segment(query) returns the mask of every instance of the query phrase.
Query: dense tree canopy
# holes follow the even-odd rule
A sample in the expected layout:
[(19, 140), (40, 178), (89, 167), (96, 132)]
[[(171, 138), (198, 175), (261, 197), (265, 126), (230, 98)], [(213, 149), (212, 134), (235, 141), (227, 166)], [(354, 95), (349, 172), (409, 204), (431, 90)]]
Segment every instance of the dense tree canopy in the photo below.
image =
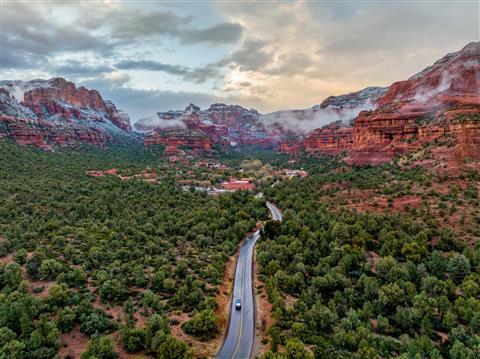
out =
[[(179, 186), (177, 174), (188, 172), (201, 181), (217, 183), (234, 172), (206, 174), (188, 164), (168, 163), (152, 149), (115, 147), (107, 149), (82, 148), (48, 153), (0, 142), (0, 358), (53, 358), (60, 350), (63, 335), (76, 331), (90, 339), (81, 358), (117, 358), (120, 351), (159, 358), (193, 358), (193, 350), (179, 339), (172, 326), (199, 340), (207, 341), (219, 335), (216, 297), (226, 263), (245, 234), (268, 216), (263, 200), (244, 192), (214, 196)], [(418, 168), (403, 167), (397, 163), (374, 168), (349, 168), (335, 158), (301, 158), (292, 163), (288, 158), (260, 152), (244, 153), (234, 152), (222, 158), (226, 162), (243, 167), (244, 174), (259, 176), (258, 187), (284, 211), (283, 222), (266, 222), (256, 251), (261, 278), (266, 284), (274, 321), (267, 334), (271, 345), (264, 358), (380, 358), (397, 356), (403, 358), (480, 358), (480, 245), (474, 243), (480, 232), (479, 174), (472, 172), (461, 177), (461, 185), (449, 184), (447, 176), (436, 176)], [(139, 179), (123, 180), (116, 176), (90, 177), (87, 171), (115, 167), (126, 173), (138, 173), (147, 167), (158, 170), (162, 179), (156, 184)], [(285, 180), (270, 175), (272, 168), (305, 167), (310, 177)], [(356, 191), (385, 200), (386, 210), (377, 210), (382, 206), (351, 195)], [(410, 196), (420, 198), (419, 206), (398, 208), (397, 199)], [(450, 217), (459, 219), (457, 228), (448, 223)], [(174, 318), (187, 318), (180, 324)]]
[[(113, 357), (111, 341), (107, 335), (120, 330), (122, 347), (128, 352), (171, 353), (171, 357), (188, 358), (191, 354), (189, 349), (169, 334), (169, 322), (164, 320), (173, 311), (187, 312), (191, 317), (184, 330), (205, 340), (218, 334), (215, 297), (228, 256), (233, 254), (240, 240), (267, 212), (262, 202), (247, 193), (234, 193), (216, 197), (197, 192), (185, 191), (175, 182), (176, 169), (154, 153), (135, 153), (135, 149), (84, 149), (47, 153), (0, 142), (0, 252), (4, 265), (0, 265), (0, 328), (2, 357), (50, 358), (54, 356), (60, 344), (59, 334), (76, 328), (93, 339), (83, 357)], [(116, 167), (138, 173), (147, 166), (162, 168), (165, 174), (160, 183), (146, 183), (140, 179), (125, 181), (113, 176), (91, 177), (85, 173), (90, 170)], [(134, 316), (136, 312), (155, 320), (139, 328)], [(112, 307), (124, 308), (120, 322), (108, 310)]]
[[(335, 200), (342, 187), (380, 192), (392, 198), (410, 190), (402, 184), (406, 182), (418, 187), (438, 180), (420, 169), (402, 169), (395, 164), (376, 168), (346, 168), (337, 162), (327, 159), (318, 161), (310, 177), (286, 182), (267, 190), (266, 194), (284, 210), (284, 221), (280, 223), (268, 223), (263, 230), (263, 239), (258, 244), (257, 255), (263, 279), (266, 283), (275, 323), (269, 330), (272, 349), (264, 358), (300, 358), (312, 356), (320, 358), (383, 358), (397, 356), (404, 358), (475, 358), (480, 356), (480, 335), (478, 323), (480, 276), (480, 243), (471, 247), (453, 231), (440, 228), (427, 205), (422, 213), (403, 211), (374, 212), (350, 209)], [(473, 199), (469, 205), (478, 211), (479, 203)]]

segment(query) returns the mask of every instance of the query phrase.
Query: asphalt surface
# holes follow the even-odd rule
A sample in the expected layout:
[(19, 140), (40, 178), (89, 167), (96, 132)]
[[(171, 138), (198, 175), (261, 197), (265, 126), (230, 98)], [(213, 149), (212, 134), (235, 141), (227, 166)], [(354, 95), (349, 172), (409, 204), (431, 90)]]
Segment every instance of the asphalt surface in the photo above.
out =
[[(252, 271), (254, 246), (256, 242), (260, 237), (259, 229), (242, 243), (239, 253), (237, 262), (234, 282), (233, 297), (231, 303), (230, 314), (230, 318), (227, 335), (221, 348), (216, 357), (219, 359), (246, 359), (250, 358), (253, 346), (255, 334), (255, 306), (253, 290), (253, 275)], [(282, 220), (282, 215), (279, 209), (269, 202), (266, 203), (273, 220)], [(241, 311), (235, 309), (235, 299), (241, 299), (242, 305)]]

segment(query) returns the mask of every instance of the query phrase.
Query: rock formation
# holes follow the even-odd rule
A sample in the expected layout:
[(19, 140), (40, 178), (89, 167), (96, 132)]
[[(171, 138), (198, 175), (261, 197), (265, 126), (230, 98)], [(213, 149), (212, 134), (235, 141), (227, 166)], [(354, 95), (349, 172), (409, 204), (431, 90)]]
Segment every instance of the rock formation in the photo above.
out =
[(347, 163), (359, 165), (386, 163), (394, 157), (416, 149), (436, 139), (447, 136), (451, 137), (450, 144), (456, 150), (451, 153), (464, 158), (478, 155), (478, 134), (480, 127), (480, 42), (469, 44), (457, 53), (449, 54), (421, 72), (407, 80), (394, 83), (386, 93), (377, 101), (378, 109), (360, 113), (353, 126), (353, 143), (350, 156), (346, 159)]
[(165, 154), (170, 155), (176, 155), (181, 154), (185, 151), (196, 153), (196, 154), (210, 152), (214, 143), (211, 137), (202, 131), (200, 130), (195, 130), (176, 128), (163, 130), (157, 129), (145, 134), (145, 146), (157, 145), (161, 145), (165, 146)]
[(332, 127), (328, 126), (321, 129), (316, 129), (307, 136), (303, 142), (303, 147), (305, 152), (313, 154), (318, 152), (335, 155), (350, 150), (352, 146), (352, 129), (345, 127)]
[[(198, 106), (191, 104), (183, 111), (175, 111), (161, 112), (157, 113), (158, 118), (138, 120), (135, 124), (135, 128), (140, 131), (149, 131), (154, 130), (153, 134), (146, 133), (145, 145), (150, 145), (157, 141), (150, 140), (158, 135), (173, 134), (177, 137), (177, 132), (167, 131), (161, 130), (170, 128), (195, 130), (187, 133), (195, 134), (199, 131), (209, 137), (213, 143), (220, 145), (221, 147), (236, 146), (247, 146), (251, 145), (265, 147), (273, 147), (273, 141), (261, 119), (261, 115), (254, 109), (246, 109), (237, 105), (228, 105), (216, 103), (211, 105), (207, 110), (201, 110)], [(186, 142), (187, 137), (183, 136)]]
[[(302, 152), (326, 154), (337, 154), (345, 151), (349, 154), (345, 162), (355, 165), (375, 165), (389, 162), (395, 157), (417, 149), (437, 139), (448, 139), (451, 151), (447, 151), (450, 160), (461, 160), (471, 157), (478, 158), (480, 150), (480, 140), (478, 136), (480, 129), (480, 42), (467, 44), (461, 51), (447, 55), (429, 67), (407, 80), (394, 83), (386, 90), (379, 90), (380, 96), (373, 99), (372, 110), (360, 112), (348, 128), (344, 122), (330, 125), (313, 131), (301, 140), (286, 141), (280, 144), (280, 151), (294, 154)], [(341, 111), (350, 103), (355, 103), (355, 95), (351, 94), (327, 98), (320, 106), (337, 108)]]
[(131, 130), (130, 120), (127, 114), (119, 109), (110, 101), (104, 101), (98, 91), (76, 86), (62, 78), (56, 78), (49, 80), (35, 80), (27, 82), (17, 81), (1, 81), (0, 86), (0, 136), (12, 138), (21, 145), (34, 145), (43, 149), (52, 149), (51, 145), (70, 146), (77, 143), (86, 143), (103, 146), (107, 143), (114, 142), (117, 136), (128, 136)]

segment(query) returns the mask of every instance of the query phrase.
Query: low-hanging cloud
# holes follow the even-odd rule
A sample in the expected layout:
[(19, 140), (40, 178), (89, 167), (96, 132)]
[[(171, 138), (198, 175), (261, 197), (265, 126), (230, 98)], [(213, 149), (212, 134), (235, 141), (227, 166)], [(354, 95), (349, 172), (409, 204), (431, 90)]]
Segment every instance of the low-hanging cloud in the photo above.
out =
[(363, 110), (371, 110), (375, 108), (375, 106), (371, 101), (367, 101), (357, 106), (338, 109), (339, 108), (325, 107), (327, 108), (314, 107), (309, 109), (301, 110), (280, 111), (264, 115), (262, 119), (267, 126), (273, 126), (276, 124), (289, 131), (295, 134), (307, 134), (316, 129), (321, 128), (328, 124), (336, 122), (342, 126), (349, 126), (351, 121)]
[(452, 77), (450, 73), (446, 71), (444, 71), (441, 76), (440, 81), (438, 85), (434, 87), (427, 87), (423, 86), (416, 89), (415, 95), (413, 96), (413, 100), (418, 103), (423, 103), (429, 100), (435, 96), (449, 89), (452, 83)]
[(137, 130), (142, 132), (146, 132), (150, 131), (154, 129), (158, 129), (181, 128), (186, 128), (185, 122), (181, 119), (170, 119), (168, 120), (162, 119), (157, 116), (149, 116), (151, 117), (142, 118), (137, 121), (134, 126)]

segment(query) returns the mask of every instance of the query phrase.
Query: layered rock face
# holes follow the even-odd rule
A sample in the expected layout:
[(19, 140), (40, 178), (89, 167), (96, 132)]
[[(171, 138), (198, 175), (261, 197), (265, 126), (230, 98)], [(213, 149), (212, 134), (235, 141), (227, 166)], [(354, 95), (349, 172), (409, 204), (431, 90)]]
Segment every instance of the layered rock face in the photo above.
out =
[(338, 154), (346, 151), (351, 148), (353, 143), (352, 134), (352, 129), (348, 127), (352, 120), (363, 110), (370, 110), (375, 108), (380, 97), (385, 94), (388, 88), (384, 87), (369, 87), (359, 91), (339, 96), (330, 96), (321, 103), (307, 110), (284, 111), (271, 114), (266, 116), (286, 116), (285, 119), (290, 120), (294, 115), (301, 127), (307, 128), (308, 122), (315, 126), (321, 123), (329, 123), (321, 128), (316, 128), (307, 134), (301, 139), (288, 139), (280, 144), (279, 148), (280, 152), (292, 154), (298, 154), (302, 152), (326, 154)]
[(168, 129), (164, 130), (156, 129), (145, 134), (145, 146), (157, 145), (161, 145), (165, 146), (165, 154), (170, 155), (174, 155), (183, 154), (185, 150), (196, 154), (210, 152), (214, 143), (211, 137), (205, 134), (203, 131), (197, 130), (181, 129), (176, 128), (172, 129)]
[(17, 81), (1, 81), (0, 86), (0, 136), (14, 139), (18, 143), (24, 145), (34, 145), (43, 149), (50, 149), (52, 145), (69, 146), (78, 143), (88, 143), (102, 146), (115, 140), (117, 135), (128, 135), (131, 131), (130, 119), (126, 113), (120, 110), (110, 101), (104, 101), (99, 93), (95, 90), (89, 90), (83, 87), (76, 87), (73, 83), (60, 78), (56, 78), (49, 80), (35, 80), (27, 82)]
[(344, 127), (326, 127), (324, 128), (315, 130), (307, 136), (303, 142), (304, 151), (308, 153), (320, 153), (336, 155), (351, 149), (353, 143), (352, 136), (352, 129)]
[[(166, 134), (177, 134), (176, 132), (166, 131), (161, 131), (169, 128), (193, 130), (192, 134), (200, 132), (211, 139), (212, 143), (218, 144), (223, 147), (232, 146), (248, 146), (253, 145), (265, 147), (273, 147), (273, 140), (269, 135), (265, 126), (261, 121), (261, 116), (255, 109), (246, 109), (237, 105), (213, 104), (207, 110), (202, 110), (196, 105), (191, 104), (183, 111), (175, 111), (161, 112), (157, 113), (158, 118), (138, 120), (135, 124), (135, 128), (140, 131), (153, 131), (153, 133), (146, 133), (145, 145), (150, 145), (156, 142), (154, 138), (159, 137), (159, 142), (164, 141), (160, 138)], [(187, 137), (183, 136), (184, 140), (187, 141)]]
[(347, 163), (359, 165), (387, 163), (393, 158), (419, 148), (425, 144), (439, 138), (449, 136), (452, 149), (451, 157), (459, 158), (478, 157), (478, 135), (480, 128), (480, 42), (469, 44), (459, 52), (447, 55), (418, 74), (405, 81), (394, 83), (386, 93), (377, 101), (378, 107), (375, 111), (360, 113), (353, 127), (353, 143), (350, 156), (346, 159)]
[(348, 151), (352, 148), (353, 142), (353, 129), (349, 127), (335, 125), (333, 126), (325, 126), (322, 128), (316, 129), (300, 140), (295, 139), (284, 141), (280, 144), (279, 149), (280, 152), (295, 155), (299, 154), (303, 152), (310, 154), (322, 154), (337, 155)]
[[(405, 81), (396, 82), (388, 88), (368, 88), (357, 93), (327, 98), (319, 107), (344, 111), (355, 103), (363, 101), (372, 104), (372, 109), (360, 112), (349, 127), (344, 121), (331, 124), (320, 129), (316, 129), (301, 140), (287, 141), (279, 146), (280, 151), (294, 154), (302, 152), (326, 154), (337, 154), (345, 151), (349, 154), (345, 162), (354, 165), (375, 165), (389, 162), (395, 157), (417, 149), (437, 139), (447, 139), (449, 144), (449, 150), (442, 153), (442, 160), (451, 161), (461, 161), (467, 158), (479, 158), (480, 140), (478, 136), (480, 129), (480, 42), (467, 44), (461, 51), (447, 55), (429, 67)], [(373, 94), (372, 98), (368, 99), (368, 94)]]

